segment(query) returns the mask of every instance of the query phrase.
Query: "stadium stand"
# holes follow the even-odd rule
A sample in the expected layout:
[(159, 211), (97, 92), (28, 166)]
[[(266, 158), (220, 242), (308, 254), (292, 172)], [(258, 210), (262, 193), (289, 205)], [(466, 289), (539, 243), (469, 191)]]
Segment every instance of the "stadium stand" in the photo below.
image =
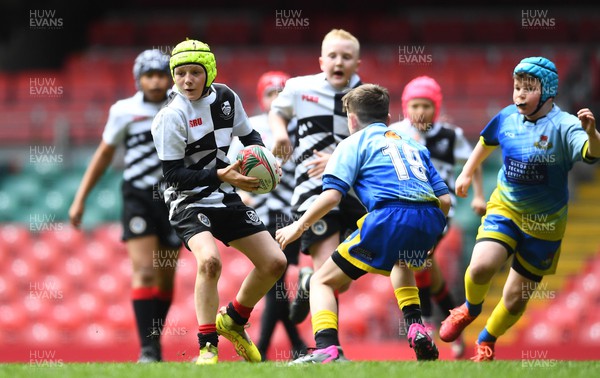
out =
[[(56, 349), (65, 361), (114, 360), (135, 360), (136, 342), (133, 314), (127, 294), (131, 271), (118, 224), (120, 204), (120, 170), (111, 169), (89, 197), (82, 232), (73, 231), (67, 223), (67, 211), (89, 157), (100, 138), (111, 103), (135, 92), (130, 66), (140, 48), (156, 47), (168, 51), (176, 41), (189, 36), (214, 44), (219, 70), (217, 81), (231, 85), (241, 97), (250, 115), (258, 110), (254, 92), (256, 79), (267, 69), (281, 69), (297, 76), (317, 72), (320, 39), (331, 27), (344, 27), (356, 34), (361, 42), (362, 65), (359, 71), (364, 80), (388, 86), (393, 97), (392, 118), (399, 119), (401, 89), (414, 75), (434, 75), (444, 90), (444, 113), (474, 141), (485, 122), (510, 100), (510, 72), (518, 60), (526, 55), (544, 54), (557, 63), (563, 89), (575, 72), (589, 77), (589, 106), (600, 103), (600, 52), (595, 45), (600, 23), (595, 15), (580, 20), (567, 13), (555, 30), (526, 33), (519, 28), (519, 11), (466, 15), (457, 22), (423, 12), (410, 16), (408, 12), (366, 13), (359, 19), (342, 14), (338, 17), (306, 11), (311, 28), (300, 31), (276, 29), (274, 12), (247, 18), (219, 12), (178, 18), (189, 22), (174, 24), (173, 18), (158, 14), (141, 14), (134, 19), (113, 15), (95, 20), (86, 30), (87, 48), (67, 56), (61, 67), (24, 70), (14, 73), (0, 72), (0, 141), (6, 157), (0, 178), (0, 343), (6, 348), (2, 361), (26, 361), (31, 347)], [(504, 356), (519, 358), (510, 348), (542, 345), (569, 350), (560, 355), (580, 359), (598, 356), (600, 345), (600, 249), (596, 187), (600, 181), (597, 170), (592, 182), (577, 187), (558, 273), (543, 288), (544, 295), (556, 297), (534, 300), (524, 321), (503, 340)], [(400, 332), (400, 315), (387, 278), (369, 275), (356, 282), (350, 292), (341, 297), (341, 341), (372, 352), (371, 358), (409, 359), (412, 355)], [(193, 334), (196, 322), (191, 308), (195, 260), (184, 248), (177, 263), (176, 296), (164, 333), (166, 355), (169, 360), (186, 361), (197, 351)], [(448, 275), (451, 282), (462, 282), (462, 269), (480, 219), (472, 217), (467, 201), (459, 202), (451, 256), (463, 263)], [(231, 248), (221, 246), (224, 270), (219, 285), (222, 301), (233, 296), (249, 266), (248, 260)], [(492, 161), (485, 169), (486, 187), (493, 186), (498, 164)], [(431, 57), (431, 62), (412, 63), (402, 62), (401, 53)], [(483, 312), (489, 313), (502, 288), (495, 283)], [(277, 327), (273, 343), (279, 351), (287, 348), (283, 330)], [(310, 321), (299, 325), (305, 340), (312, 340)], [(466, 334), (469, 343), (483, 325), (477, 321)], [(224, 341), (222, 359), (233, 359), (234, 353)], [(571, 103), (568, 96), (558, 96), (558, 104), (569, 110)], [(289, 269), (289, 287), (294, 287), (298, 267)], [(440, 342), (441, 358), (450, 358), (449, 348)], [(248, 332), (258, 338), (258, 322)], [(260, 302), (253, 317), (259, 319), (263, 306)], [(25, 146), (21, 154), (10, 155), (17, 146)], [(354, 349), (350, 345), (346, 354), (352, 358)], [(271, 359), (286, 357), (272, 352)], [(271, 0), (273, 10), (280, 3)]]

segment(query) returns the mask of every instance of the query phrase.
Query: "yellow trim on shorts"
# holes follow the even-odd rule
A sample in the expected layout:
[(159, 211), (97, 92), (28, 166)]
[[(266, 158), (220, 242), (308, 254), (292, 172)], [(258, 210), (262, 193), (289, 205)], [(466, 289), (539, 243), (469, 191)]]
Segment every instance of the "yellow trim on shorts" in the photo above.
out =
[[(379, 274), (383, 275), (388, 276), (390, 275), (390, 271), (375, 268), (367, 264), (362, 261), (355, 258), (349, 254), (349, 248), (359, 243), (361, 239), (360, 238), (360, 231), (351, 239), (347, 239), (338, 246), (337, 250), (340, 255), (351, 264), (356, 267), (364, 271), (371, 273)], [(365, 214), (362, 218), (357, 221), (357, 225), (359, 230), (360, 230), (365, 219), (368, 214)]]
[(529, 272), (539, 276), (542, 276), (555, 274), (560, 257), (561, 251), (561, 247), (560, 247), (555, 255), (551, 266), (547, 269), (541, 270), (533, 266), (526, 261), (522, 257), (518, 252), (515, 254), (515, 258), (517, 258), (520, 264)]
[(516, 247), (517, 243), (514, 239), (507, 235), (503, 233), (495, 231), (489, 231), (483, 230), (483, 224), (479, 228), (476, 238), (476, 241), (483, 239), (491, 239), (498, 240), (506, 244), (511, 247), (512, 251), (514, 251)]

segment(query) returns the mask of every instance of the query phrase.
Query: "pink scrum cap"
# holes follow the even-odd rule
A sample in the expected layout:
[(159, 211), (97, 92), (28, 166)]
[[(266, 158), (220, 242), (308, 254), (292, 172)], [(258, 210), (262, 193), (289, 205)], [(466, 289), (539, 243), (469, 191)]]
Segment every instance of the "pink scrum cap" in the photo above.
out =
[(287, 73), (280, 71), (268, 71), (263, 74), (259, 79), (257, 85), (257, 96), (261, 109), (265, 111), (269, 109), (264, 109), (262, 102), (262, 98), (267, 90), (276, 90), (281, 91), (284, 87), (286, 82), (290, 77)]
[(404, 88), (402, 96), (402, 106), (405, 119), (408, 117), (407, 108), (408, 101), (417, 98), (423, 98), (431, 100), (434, 104), (435, 110), (433, 120), (436, 121), (439, 115), (442, 103), (442, 94), (440, 86), (433, 78), (426, 76), (419, 76), (410, 81)]

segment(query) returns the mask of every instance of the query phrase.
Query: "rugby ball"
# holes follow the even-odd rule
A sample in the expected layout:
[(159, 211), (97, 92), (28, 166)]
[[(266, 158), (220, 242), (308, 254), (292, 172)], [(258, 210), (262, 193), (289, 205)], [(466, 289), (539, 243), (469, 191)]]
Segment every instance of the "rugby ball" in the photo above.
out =
[(276, 188), (280, 181), (280, 177), (277, 171), (277, 160), (270, 150), (265, 147), (258, 145), (251, 145), (245, 147), (238, 153), (237, 158), (241, 163), (240, 166), (240, 173), (246, 176), (258, 178), (260, 181), (259, 188), (251, 193), (262, 194), (268, 193)]

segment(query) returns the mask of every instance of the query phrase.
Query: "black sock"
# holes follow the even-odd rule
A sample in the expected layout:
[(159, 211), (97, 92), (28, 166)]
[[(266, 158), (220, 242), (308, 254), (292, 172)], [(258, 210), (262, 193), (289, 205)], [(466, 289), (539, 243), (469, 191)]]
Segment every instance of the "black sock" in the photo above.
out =
[(218, 336), (217, 332), (213, 332), (206, 334), (198, 333), (198, 339), (200, 348), (204, 347), (208, 341), (209, 342), (214, 346), (217, 347), (218, 345)]
[(422, 324), (421, 313), (420, 306), (415, 304), (405, 306), (402, 310), (405, 322), (406, 330), (407, 334), (410, 326), (415, 323)]
[(227, 314), (239, 325), (244, 325), (248, 322), (248, 318), (243, 318), (235, 309), (232, 302), (231, 302), (227, 305), (226, 310)]
[(166, 323), (166, 319), (172, 302), (172, 300), (165, 300), (156, 298), (154, 299), (155, 303), (155, 324), (158, 324), (158, 331), (159, 335), (162, 334), (162, 330)]
[(441, 288), (437, 293), (431, 293), (442, 313), (444, 318), (448, 317), (450, 314), (450, 310), (455, 307), (455, 303), (453, 298), (447, 287), (446, 283), (444, 281)]
[(138, 333), (142, 347), (152, 345), (154, 340), (158, 340), (160, 335), (158, 331), (156, 320), (153, 317), (155, 306), (155, 299), (136, 299), (132, 300)]
[(329, 328), (318, 331), (315, 335), (316, 349), (323, 349), (328, 347), (332, 345), (336, 345), (336, 346), (340, 345), (337, 329)]
[(271, 288), (265, 296), (265, 306), (261, 318), (261, 325), (259, 339), (257, 345), (257, 347), (264, 359), (268, 350), (270, 343), (278, 318), (278, 311), (277, 307), (278, 305), (277, 300), (278, 286), (283, 284), (281, 281), (277, 281), (275, 285)]
[(432, 316), (431, 293), (431, 286), (425, 287), (418, 287), (421, 312), (421, 315), (426, 318), (428, 318)]

